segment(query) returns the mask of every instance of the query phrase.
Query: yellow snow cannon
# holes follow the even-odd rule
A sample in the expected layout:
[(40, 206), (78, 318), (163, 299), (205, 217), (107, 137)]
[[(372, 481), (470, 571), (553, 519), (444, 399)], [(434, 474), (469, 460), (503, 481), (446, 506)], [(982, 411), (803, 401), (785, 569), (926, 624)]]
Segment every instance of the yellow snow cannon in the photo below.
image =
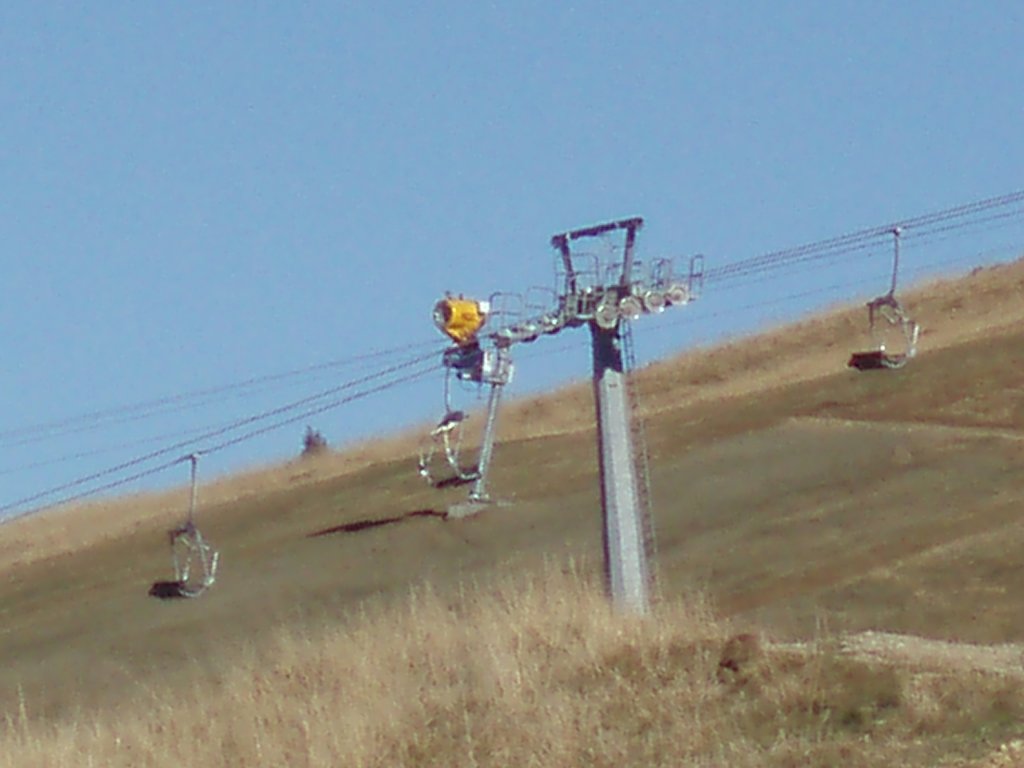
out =
[(436, 327), (462, 348), (475, 344), (477, 334), (485, 322), (490, 308), (488, 302), (449, 296), (438, 301), (434, 308), (433, 316)]

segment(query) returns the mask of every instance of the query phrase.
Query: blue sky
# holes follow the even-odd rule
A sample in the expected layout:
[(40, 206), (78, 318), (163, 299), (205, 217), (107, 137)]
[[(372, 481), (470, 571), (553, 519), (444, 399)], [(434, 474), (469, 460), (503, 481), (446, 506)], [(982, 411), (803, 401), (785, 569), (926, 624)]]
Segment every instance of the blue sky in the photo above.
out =
[[(327, 368), (152, 418), (123, 418), (100, 429), (28, 431), (38, 425), (415, 344), (441, 343), (429, 319), (433, 303), (446, 289), (479, 295), (552, 284), (551, 234), (613, 218), (643, 215), (642, 256), (705, 254), (710, 267), (1023, 188), (1024, 5), (1010, 2), (839, 2), (593, 3), (237, 3), (38, 3), (15, 0), (0, 5), (0, 315), (6, 363), (0, 384), (0, 505), (132, 459), (192, 434), (311, 395), (398, 359)], [(870, 296), (887, 288), (889, 252), (884, 250), (845, 262), (737, 286), (636, 327), (642, 361), (775, 322), (819, 303)], [(442, 408), (440, 368), (436, 377), (309, 418), (333, 445), (437, 418)], [(906, 276), (1009, 258), (1024, 251), (1024, 228), (1018, 220), (905, 254)], [(589, 374), (585, 332), (543, 340), (519, 355), (515, 394)], [(305, 423), (300, 423), (217, 452), (203, 470), (220, 473), (296, 455)], [(185, 465), (122, 490), (187, 480)]]

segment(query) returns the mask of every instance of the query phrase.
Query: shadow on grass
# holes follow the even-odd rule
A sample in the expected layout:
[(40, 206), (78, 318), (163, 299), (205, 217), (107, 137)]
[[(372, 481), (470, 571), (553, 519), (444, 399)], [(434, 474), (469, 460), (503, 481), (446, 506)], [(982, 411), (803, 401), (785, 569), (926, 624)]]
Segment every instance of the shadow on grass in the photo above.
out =
[(444, 489), (464, 486), (475, 482), (479, 476), (474, 468), (469, 474), (462, 476), (456, 475), (444, 478), (433, 483), (433, 487), (437, 489)]
[(157, 581), (152, 584), (148, 594), (159, 599), (174, 599), (191, 597), (187, 593), (180, 581)]
[(307, 534), (307, 538), (311, 538), (342, 533), (354, 533), (369, 529), (401, 523), (407, 520), (422, 517), (437, 517), (443, 519), (447, 516), (445, 512), (429, 509), (419, 509), (395, 517), (361, 520), (327, 528)]

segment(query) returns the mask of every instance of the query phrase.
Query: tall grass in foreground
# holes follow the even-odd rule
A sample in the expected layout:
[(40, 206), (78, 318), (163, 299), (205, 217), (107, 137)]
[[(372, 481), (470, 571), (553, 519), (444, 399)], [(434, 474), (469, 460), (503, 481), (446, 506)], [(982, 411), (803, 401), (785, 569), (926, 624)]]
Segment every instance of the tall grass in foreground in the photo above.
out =
[(863, 665), (831, 652), (826, 641), (806, 651), (773, 649), (753, 635), (731, 635), (698, 595), (659, 606), (655, 616), (642, 620), (611, 613), (600, 588), (577, 574), (550, 571), (544, 576), (475, 584), (450, 597), (420, 586), (398, 608), (368, 607), (343, 629), (325, 626), (301, 636), (284, 628), (269, 640), (240, 651), (235, 665), (209, 684), (196, 668), (180, 671), (189, 682), (152, 690), (108, 711), (84, 712), (72, 722), (34, 722), (29, 701), (19, 713), (9, 713), (0, 735), (0, 766), (20, 766), (688, 766), (827, 766), (936, 765), (942, 753), (979, 751), (1009, 734), (1024, 714), (1024, 697), (1011, 683), (989, 678), (958, 679), (951, 673), (931, 676)]

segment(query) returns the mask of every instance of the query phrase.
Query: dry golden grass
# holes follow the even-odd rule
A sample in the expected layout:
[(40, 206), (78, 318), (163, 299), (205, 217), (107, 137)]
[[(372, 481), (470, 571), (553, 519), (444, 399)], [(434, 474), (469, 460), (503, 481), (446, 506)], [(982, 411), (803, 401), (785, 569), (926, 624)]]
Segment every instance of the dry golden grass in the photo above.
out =
[(826, 637), (806, 649), (772, 645), (758, 635), (734, 634), (696, 593), (660, 604), (652, 617), (642, 620), (612, 613), (602, 590), (570, 565), (533, 578), (507, 575), (486, 579), (446, 596), (425, 585), (414, 588), (400, 605), (382, 608), (369, 603), (346, 629), (326, 624), (299, 634), (283, 627), (262, 642), (242, 648), (234, 665), (214, 673), (187, 662), (175, 682), (155, 689), (142, 688), (118, 706), (54, 721), (34, 718), (29, 700), (0, 727), (0, 766), (232, 766), (617, 766), (933, 766), (946, 752), (969, 753), (1010, 733), (1024, 714), (1024, 690), (998, 676), (913, 671), (845, 658)]

